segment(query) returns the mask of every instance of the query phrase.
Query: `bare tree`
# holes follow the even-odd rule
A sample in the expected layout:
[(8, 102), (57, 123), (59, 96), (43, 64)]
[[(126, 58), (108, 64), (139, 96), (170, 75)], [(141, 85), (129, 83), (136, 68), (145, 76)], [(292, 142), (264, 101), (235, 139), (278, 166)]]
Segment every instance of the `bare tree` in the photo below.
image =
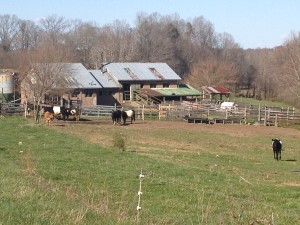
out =
[[(36, 105), (37, 111), (39, 112), (41, 102), (42, 102), (47, 94), (60, 94), (70, 87), (70, 85), (74, 85), (72, 79), (70, 77), (72, 72), (70, 68), (68, 63), (64, 63), (69, 57), (67, 53), (63, 49), (55, 47), (51, 45), (49, 46), (41, 46), (37, 49), (29, 53), (27, 60), (29, 60), (23, 65), (27, 68), (26, 73), (24, 73), (21, 79), (22, 84), (22, 88), (27, 99), (29, 101)], [(35, 117), (37, 122), (39, 121), (38, 112)]]
[(20, 20), (19, 25), (19, 31), (17, 36), (16, 37), (16, 44), (15, 42), (16, 49), (27, 49), (35, 47), (37, 47), (39, 40), (39, 34), (40, 32), (38, 26), (34, 24), (34, 22), (27, 20)]
[(76, 51), (79, 53), (81, 62), (85, 65), (89, 67), (90, 65), (89, 59), (90, 57), (90, 52), (92, 48), (96, 45), (96, 41), (98, 38), (98, 28), (95, 24), (91, 23), (80, 23), (79, 25), (74, 28), (73, 34), (75, 45)]
[(198, 53), (198, 57), (205, 58), (207, 54), (209, 54), (212, 49), (217, 47), (217, 35), (215, 31), (214, 26), (211, 22), (206, 20), (205, 18), (201, 16), (202, 17), (197, 17), (193, 19), (191, 23), (192, 27), (191, 26), (192, 30), (191, 40), (194, 45), (199, 49)]
[(135, 42), (135, 38), (133, 29), (125, 22), (116, 20), (113, 24), (109, 25), (99, 28), (98, 37), (94, 44), (91, 48), (88, 60), (90, 65), (94, 68), (99, 68), (103, 62), (122, 62), (131, 61), (133, 57), (134, 53)]
[(231, 88), (234, 88), (237, 81), (237, 70), (235, 64), (232, 62), (219, 59), (214, 56), (212, 56), (204, 60), (198, 62), (198, 63), (194, 64), (191, 70), (191, 74), (188, 78), (187, 81), (197, 88), (201, 88), (203, 86), (215, 86), (220, 85), (227, 86)]
[(13, 15), (14, 16), (6, 15), (0, 15), (0, 43), (4, 51), (10, 51), (13, 43), (16, 37), (18, 32), (18, 28), (19, 20), (17, 16)]
[(275, 99), (278, 93), (278, 84), (275, 71), (277, 71), (273, 69), (277, 66), (274, 64), (273, 55), (274, 55), (272, 50), (268, 49), (259, 49), (248, 52), (247, 54), (251, 57), (250, 62), (251, 64), (255, 66), (256, 71), (255, 72), (256, 76), (255, 77), (255, 97), (259, 99)]
[(285, 42), (283, 46), (275, 49), (276, 61), (275, 63), (276, 67), (276, 79), (280, 87), (281, 92), (281, 96), (282, 96), (291, 100), (298, 104), (300, 99), (300, 32), (296, 33), (291, 33), (289, 39)]
[(59, 17), (56, 15), (51, 15), (53, 16), (48, 16), (48, 17), (39, 21), (40, 26), (43, 33), (43, 40), (52, 44), (52, 45), (61, 44), (63, 43), (63, 35), (68, 31), (71, 26), (70, 22), (63, 17)]
[(135, 57), (141, 61), (143, 62), (148, 61), (150, 61), (153, 49), (153, 41), (151, 33), (153, 32), (153, 25), (157, 20), (157, 14), (149, 16), (145, 14), (142, 13), (137, 16), (136, 23), (136, 35), (137, 39)]

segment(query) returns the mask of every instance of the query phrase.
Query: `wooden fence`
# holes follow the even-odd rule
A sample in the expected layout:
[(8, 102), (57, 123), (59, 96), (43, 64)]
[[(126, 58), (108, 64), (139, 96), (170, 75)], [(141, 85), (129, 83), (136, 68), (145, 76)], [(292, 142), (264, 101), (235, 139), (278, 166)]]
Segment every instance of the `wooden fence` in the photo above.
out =
[(123, 107), (119, 106), (113, 106), (101, 105), (98, 105), (94, 106), (85, 106), (81, 107), (81, 116), (86, 117), (106, 117), (111, 116), (112, 109), (113, 110), (120, 109)]
[(262, 106), (255, 106), (248, 104), (241, 105), (240, 103), (238, 107), (231, 109), (223, 110), (220, 108), (220, 104), (208, 104), (198, 103), (182, 102), (182, 104), (178, 105), (163, 106), (159, 108), (159, 119), (173, 120), (178, 118), (185, 119), (190, 118), (190, 122), (193, 118), (197, 121), (207, 121), (215, 123), (246, 123), (268, 125), (273, 125), (277, 126), (279, 123), (283, 123), (287, 124), (292, 123), (300, 123), (300, 111), (293, 108), (272, 107)]
[(24, 114), (25, 110), (25, 106), (23, 104), (15, 103), (0, 103), (0, 114), (3, 115), (19, 115)]
[[(149, 119), (160, 120), (185, 120), (189, 122), (220, 123), (240, 123), (247, 124), (274, 125), (300, 123), (300, 111), (293, 108), (272, 107), (247, 104), (239, 104), (236, 108), (228, 110), (223, 110), (220, 108), (220, 104), (193, 102), (195, 103), (184, 101), (182, 102), (170, 102), (169, 104), (159, 105), (129, 107), (136, 111), (136, 118), (143, 120)], [(98, 105), (96, 106), (84, 106), (80, 108), (80, 117), (93, 117), (98, 118), (103, 117), (107, 118), (111, 116), (111, 110), (122, 109), (122, 106), (114, 106)], [(14, 103), (0, 103), (0, 115), (13, 115), (17, 114), (20, 115), (25, 113), (25, 105)]]
[[(123, 108), (122, 106), (112, 106), (98, 105), (96, 106), (85, 106), (81, 107), (81, 111), (80, 116), (83, 117), (93, 117), (100, 118), (111, 117), (111, 114), (112, 110), (121, 109), (127, 110), (127, 108)], [(130, 107), (130, 109), (134, 109), (136, 112), (136, 118), (141, 120), (148, 119), (158, 119), (159, 109), (155, 106), (146, 106), (148, 107), (143, 106), (140, 106), (136, 107)]]

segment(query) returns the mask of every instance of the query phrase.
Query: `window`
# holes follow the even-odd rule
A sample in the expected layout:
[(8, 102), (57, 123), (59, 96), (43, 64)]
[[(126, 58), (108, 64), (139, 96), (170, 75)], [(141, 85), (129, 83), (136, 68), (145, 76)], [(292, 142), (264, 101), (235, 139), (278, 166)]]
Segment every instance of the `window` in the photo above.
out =
[(93, 91), (91, 90), (85, 90), (85, 96), (88, 97), (92, 97), (93, 93)]
[(78, 91), (74, 91), (71, 93), (71, 97), (76, 97), (81, 93)]
[(156, 84), (152, 83), (150, 84), (150, 88), (156, 88)]
[(163, 83), (163, 88), (169, 88), (169, 83)]

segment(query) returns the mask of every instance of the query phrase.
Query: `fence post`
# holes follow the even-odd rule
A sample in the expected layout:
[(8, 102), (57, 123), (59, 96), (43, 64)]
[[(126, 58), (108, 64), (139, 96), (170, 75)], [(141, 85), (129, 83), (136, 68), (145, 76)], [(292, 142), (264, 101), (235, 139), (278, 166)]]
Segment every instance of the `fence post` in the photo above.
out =
[[(25, 102), (25, 106), (24, 117), (27, 118), (28, 109), (27, 100)], [(1, 108), (1, 107), (0, 106), (0, 108)]]
[(295, 117), (295, 108), (293, 106), (293, 111), (292, 116)]
[(159, 105), (158, 117), (160, 121), (161, 115), (161, 105)]
[(137, 213), (137, 220), (139, 223), (139, 217), (140, 217), (139, 213), (142, 208), (141, 205), (141, 195), (143, 194), (142, 189), (142, 180), (145, 176), (144, 174), (143, 176), (142, 170), (141, 168), (141, 172), (139, 176), (139, 182), (140, 180), (139, 185), (138, 198)]
[(265, 107), (264, 121), (264, 125), (266, 126), (267, 114), (267, 108)]
[(258, 121), (261, 121), (261, 109), (260, 104), (259, 102), (258, 113)]
[(289, 125), (289, 108), (288, 106), (287, 113), (287, 125)]
[(143, 103), (142, 110), (142, 119), (144, 122), (144, 105)]

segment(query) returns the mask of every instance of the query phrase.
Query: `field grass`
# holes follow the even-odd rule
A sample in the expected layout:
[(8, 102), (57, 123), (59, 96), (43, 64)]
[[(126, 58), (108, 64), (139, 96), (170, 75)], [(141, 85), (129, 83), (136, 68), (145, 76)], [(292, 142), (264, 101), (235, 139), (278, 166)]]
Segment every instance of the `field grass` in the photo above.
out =
[(285, 109), (290, 108), (288, 109), (293, 109), (295, 106), (291, 104), (283, 102), (267, 100), (259, 100), (254, 98), (240, 97), (231, 97), (230, 100), (231, 101), (238, 103), (240, 102), (241, 103), (254, 105), (258, 106), (259, 104), (262, 108), (263, 106), (274, 107), (281, 107)]
[[(58, 123), (51, 128), (17, 117), (1, 118), (0, 119), (0, 200), (0, 224), (18, 225), (25, 224), (173, 224), (300, 224), (300, 200), (299, 130), (281, 130), (286, 128), (270, 128), (263, 132), (242, 133), (247, 126), (234, 125), (233, 132), (226, 132), (221, 125), (215, 130), (215, 125), (199, 125), (176, 122), (147, 122), (124, 126), (112, 126), (110, 122), (102, 121), (95, 123)], [(270, 146), (270, 139), (280, 133), (285, 145), (282, 161), (274, 161)], [(137, 211), (139, 184), (139, 175), (141, 172), (146, 175), (142, 182), (141, 211)], [(117, 133), (122, 135), (120, 148), (120, 140), (116, 138)]]

